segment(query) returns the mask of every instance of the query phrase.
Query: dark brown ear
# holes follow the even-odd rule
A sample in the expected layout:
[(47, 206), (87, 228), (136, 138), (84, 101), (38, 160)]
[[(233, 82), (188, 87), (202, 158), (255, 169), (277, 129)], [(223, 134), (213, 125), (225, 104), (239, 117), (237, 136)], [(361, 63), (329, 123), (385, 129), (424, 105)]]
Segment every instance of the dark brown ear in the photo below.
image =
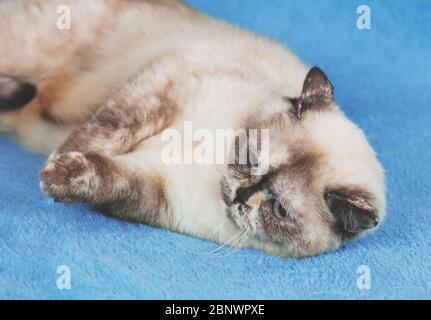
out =
[(347, 236), (357, 234), (365, 230), (373, 228), (377, 226), (378, 222), (377, 216), (373, 210), (369, 209), (370, 207), (366, 206), (367, 210), (354, 203), (365, 203), (368, 199), (358, 199), (356, 194), (352, 195), (352, 198), (345, 194), (334, 192), (329, 192), (325, 194), (325, 200), (328, 207), (337, 220), (337, 226), (340, 232)]
[(300, 119), (302, 114), (306, 111), (312, 109), (322, 109), (328, 107), (332, 103), (334, 90), (333, 86), (326, 76), (322, 70), (317, 67), (313, 67), (308, 73), (304, 82), (301, 97), (297, 101), (296, 106), (296, 110), (298, 119)]

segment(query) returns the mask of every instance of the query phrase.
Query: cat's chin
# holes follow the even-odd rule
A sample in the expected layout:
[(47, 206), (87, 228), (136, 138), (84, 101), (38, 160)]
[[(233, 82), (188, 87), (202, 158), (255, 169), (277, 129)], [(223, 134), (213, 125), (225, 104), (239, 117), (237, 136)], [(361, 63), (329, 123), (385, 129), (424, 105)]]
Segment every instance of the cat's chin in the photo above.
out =
[(265, 252), (272, 255), (278, 256), (293, 257), (287, 250), (286, 246), (280, 243), (273, 242), (266, 237), (259, 233), (255, 232), (252, 227), (252, 221), (246, 216), (241, 216), (236, 208), (236, 207), (240, 205), (234, 205), (227, 209), (228, 215), (238, 229), (239, 234), (247, 234), (247, 241), (244, 247), (248, 247)]

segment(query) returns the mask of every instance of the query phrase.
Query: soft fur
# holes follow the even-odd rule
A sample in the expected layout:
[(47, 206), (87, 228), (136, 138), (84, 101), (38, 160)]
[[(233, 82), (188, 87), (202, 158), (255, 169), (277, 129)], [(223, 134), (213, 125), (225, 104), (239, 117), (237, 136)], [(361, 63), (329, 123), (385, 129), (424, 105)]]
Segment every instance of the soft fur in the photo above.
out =
[[(243, 241), (232, 245), (255, 247), (274, 254), (303, 257), (335, 249), (383, 220), (385, 209), (383, 171), (362, 132), (345, 117), (333, 101), (333, 88), (326, 76), (317, 68), (309, 69), (288, 51), (272, 41), (245, 32), (209, 18), (176, 1), (112, 0), (36, 1), (6, 1), (0, 5), (0, 28), (8, 31), (1, 34), (0, 89), (0, 105), (4, 105), (0, 120), (1, 129), (14, 133), (26, 146), (51, 156), (41, 173), (41, 188), (57, 200), (71, 202), (85, 201), (112, 215), (164, 227), (224, 243), (241, 233)], [(256, 178), (237, 165), (166, 165), (159, 160), (162, 149), (161, 134), (170, 127), (182, 132), (184, 121), (192, 121), (194, 128), (220, 129), (257, 128), (270, 130), (271, 146), (270, 175)], [(62, 4), (71, 5), (72, 30), (60, 30), (55, 26), (56, 8)], [(276, 214), (274, 204), (280, 204), (290, 212), (288, 216)], [(37, 87), (37, 96), (33, 100), (31, 84)], [(32, 25), (31, 29), (23, 27), (21, 21)], [(239, 197), (246, 190), (248, 197)]]

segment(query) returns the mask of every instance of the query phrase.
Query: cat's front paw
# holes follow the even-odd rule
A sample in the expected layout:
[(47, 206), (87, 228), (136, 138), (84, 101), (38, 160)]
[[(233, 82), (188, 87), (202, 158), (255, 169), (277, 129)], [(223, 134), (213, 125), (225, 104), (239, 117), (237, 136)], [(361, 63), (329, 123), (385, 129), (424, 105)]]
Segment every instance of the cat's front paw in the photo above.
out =
[(56, 201), (67, 202), (77, 202), (85, 200), (85, 196), (90, 190), (92, 182), (95, 178), (95, 172), (93, 164), (80, 152), (68, 152), (49, 159), (40, 173), (40, 185), (42, 190)]

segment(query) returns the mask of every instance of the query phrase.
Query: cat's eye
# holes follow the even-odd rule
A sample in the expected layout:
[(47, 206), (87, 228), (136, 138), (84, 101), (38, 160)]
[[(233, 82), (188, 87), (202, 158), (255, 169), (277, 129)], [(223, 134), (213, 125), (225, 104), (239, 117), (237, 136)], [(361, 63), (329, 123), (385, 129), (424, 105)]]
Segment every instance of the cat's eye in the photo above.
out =
[(285, 219), (289, 217), (289, 213), (279, 200), (274, 200), (273, 205), (273, 212), (277, 217), (281, 219)]

